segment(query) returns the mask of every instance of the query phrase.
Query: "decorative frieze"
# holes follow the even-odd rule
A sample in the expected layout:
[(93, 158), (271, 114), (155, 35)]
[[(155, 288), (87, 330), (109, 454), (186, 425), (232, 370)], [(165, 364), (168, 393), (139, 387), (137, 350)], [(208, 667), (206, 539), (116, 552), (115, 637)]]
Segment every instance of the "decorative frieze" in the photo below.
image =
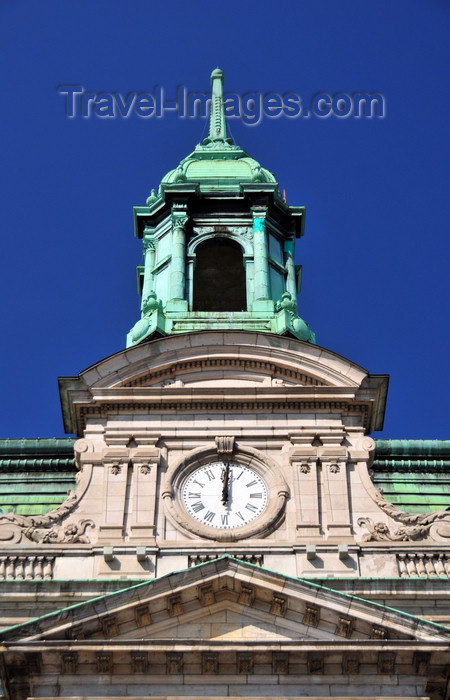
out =
[(113, 664), (112, 653), (108, 652), (96, 652), (96, 665), (97, 673), (102, 674), (108, 673), (112, 673), (113, 668)]
[(307, 661), (308, 674), (323, 674), (324, 666), (324, 659), (323, 655), (318, 653), (313, 652), (308, 654)]
[(238, 652), (236, 657), (237, 663), (237, 674), (252, 674), (254, 669), (254, 661), (253, 654), (249, 653), (243, 653), (245, 652), (240, 653)]
[(66, 652), (61, 655), (61, 673), (66, 674), (76, 674), (78, 666), (78, 654), (75, 652)]
[(139, 673), (143, 674), (147, 673), (149, 664), (148, 661), (148, 654), (143, 652), (131, 652), (131, 667), (133, 673)]
[(388, 674), (390, 675), (395, 673), (395, 659), (396, 657), (395, 652), (378, 652), (378, 672), (381, 674)]
[(289, 673), (289, 654), (286, 652), (272, 652), (272, 671), (274, 674), (285, 675)]
[(183, 654), (176, 652), (168, 652), (166, 655), (166, 667), (168, 675), (174, 675), (183, 673), (184, 664), (183, 661)]
[(414, 662), (416, 673), (420, 675), (427, 675), (429, 670), (430, 654), (429, 652), (415, 652), (414, 657)]
[(217, 674), (218, 670), (219, 662), (218, 653), (208, 652), (204, 652), (202, 655), (202, 674)]
[(355, 675), (359, 673), (359, 655), (355, 653), (344, 653), (342, 661), (342, 672), (346, 675)]

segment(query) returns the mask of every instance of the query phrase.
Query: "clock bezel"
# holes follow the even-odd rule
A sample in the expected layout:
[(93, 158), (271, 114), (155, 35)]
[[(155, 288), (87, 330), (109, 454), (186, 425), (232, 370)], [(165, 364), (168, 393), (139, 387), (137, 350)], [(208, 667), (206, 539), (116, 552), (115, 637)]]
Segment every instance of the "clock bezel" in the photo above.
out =
[[(254, 448), (246, 447), (238, 447), (228, 456), (218, 453), (216, 443), (206, 447), (194, 449), (170, 467), (167, 473), (163, 496), (165, 514), (177, 528), (181, 528), (190, 536), (195, 535), (202, 538), (219, 541), (234, 541), (258, 536), (263, 537), (270, 533), (280, 522), (284, 514), (286, 500), (289, 496), (289, 489), (280, 472), (279, 466), (272, 459)], [(240, 527), (225, 529), (209, 526), (198, 521), (186, 509), (183, 503), (183, 486), (187, 479), (194, 471), (211, 463), (225, 461), (225, 459), (251, 469), (264, 481), (267, 491), (268, 502), (263, 512), (250, 522)]]

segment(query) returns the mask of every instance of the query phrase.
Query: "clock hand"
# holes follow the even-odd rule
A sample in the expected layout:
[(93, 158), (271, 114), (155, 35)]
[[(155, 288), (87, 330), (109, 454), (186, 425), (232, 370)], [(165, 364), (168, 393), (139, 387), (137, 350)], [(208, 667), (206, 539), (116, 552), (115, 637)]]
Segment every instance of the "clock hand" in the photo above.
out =
[(229, 463), (227, 463), (226, 467), (223, 471), (222, 478), (223, 487), (222, 492), (222, 504), (225, 505), (227, 504), (229, 495), (229, 488), (228, 490), (229, 482), (229, 472), (230, 470)]

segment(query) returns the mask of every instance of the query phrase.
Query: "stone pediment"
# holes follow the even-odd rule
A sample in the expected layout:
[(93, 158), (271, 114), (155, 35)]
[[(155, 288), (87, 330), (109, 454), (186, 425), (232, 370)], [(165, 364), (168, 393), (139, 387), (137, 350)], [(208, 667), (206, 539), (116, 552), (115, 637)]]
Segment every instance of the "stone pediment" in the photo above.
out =
[(351, 597), (328, 588), (298, 579), (292, 579), (225, 556), (216, 560), (59, 611), (3, 631), (3, 642), (17, 640), (24, 642), (67, 640), (109, 640), (113, 641), (152, 640), (232, 642), (324, 642), (404, 640), (450, 640), (450, 631), (443, 627), (382, 606)]
[(450, 629), (298, 579), (291, 579), (229, 557), (225, 557), (65, 609), (3, 631), (1, 649), (4, 686), (10, 700), (25, 700), (30, 697), (180, 697), (236, 697), (279, 697), (278, 689), (291, 697), (330, 697), (330, 687), (338, 687), (333, 694), (349, 698), (428, 697), (434, 700), (445, 698), (450, 644)]

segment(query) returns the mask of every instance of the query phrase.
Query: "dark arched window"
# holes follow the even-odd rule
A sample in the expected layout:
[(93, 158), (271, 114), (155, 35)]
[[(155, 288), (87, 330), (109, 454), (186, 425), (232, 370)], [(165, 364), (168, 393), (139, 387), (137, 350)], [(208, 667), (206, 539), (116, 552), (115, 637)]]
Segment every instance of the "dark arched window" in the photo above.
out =
[(205, 311), (230, 312), (246, 310), (246, 283), (242, 249), (237, 243), (222, 237), (215, 237), (204, 242), (196, 248), (196, 259), (193, 286), (193, 311)]

